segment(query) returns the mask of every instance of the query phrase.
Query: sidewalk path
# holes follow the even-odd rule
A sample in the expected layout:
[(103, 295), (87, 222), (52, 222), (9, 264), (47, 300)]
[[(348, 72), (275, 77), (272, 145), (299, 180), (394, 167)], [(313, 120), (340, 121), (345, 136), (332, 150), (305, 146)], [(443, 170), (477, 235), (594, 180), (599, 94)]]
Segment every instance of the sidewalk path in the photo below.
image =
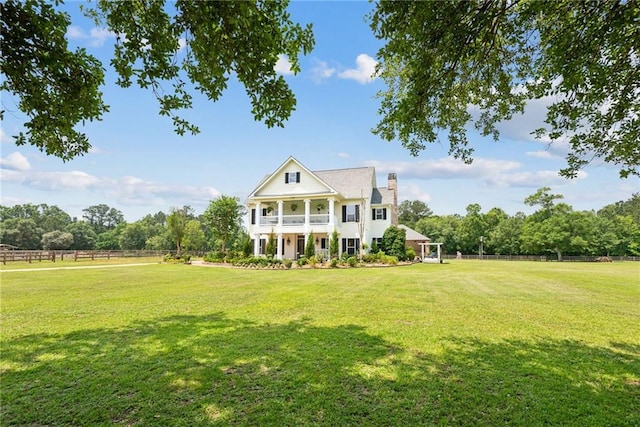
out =
[(60, 267), (33, 268), (18, 269), (0, 270), (0, 273), (15, 272), (45, 271), (58, 270), (88, 269), (109, 268), (121, 267), (134, 266), (140, 266), (158, 264), (157, 262), (148, 262), (146, 263), (140, 263), (118, 264), (110, 264), (90, 266), (82, 266)]

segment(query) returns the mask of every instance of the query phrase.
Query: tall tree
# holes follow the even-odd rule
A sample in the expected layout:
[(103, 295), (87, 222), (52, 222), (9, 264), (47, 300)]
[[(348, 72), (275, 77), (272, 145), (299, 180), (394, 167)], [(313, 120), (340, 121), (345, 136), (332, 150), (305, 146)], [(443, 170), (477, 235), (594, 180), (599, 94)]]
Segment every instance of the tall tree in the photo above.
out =
[[(287, 10), (288, 0), (230, 2), (181, 0), (171, 3), (161, 0), (97, 0), (86, 11), (99, 25), (117, 34), (114, 56), (110, 63), (118, 75), (117, 84), (126, 88), (133, 84), (150, 89), (158, 101), (161, 115), (170, 116), (178, 134), (199, 132), (198, 127), (177, 115), (177, 110), (192, 108), (191, 86), (213, 101), (217, 101), (226, 87), (230, 74), (234, 76), (245, 86), (255, 119), (265, 122), (268, 127), (281, 126), (295, 108), (295, 97), (283, 77), (276, 74), (275, 65), (281, 55), (286, 55), (295, 74), (300, 71), (298, 55), (309, 53), (315, 43), (310, 25), (304, 27), (291, 21)], [(21, 133), (15, 141), (19, 144), (31, 144), (50, 154), (66, 159), (88, 152), (90, 144), (85, 135), (74, 128), (88, 120), (99, 120), (108, 111), (99, 88), (104, 82), (103, 64), (84, 50), (69, 51), (65, 37), (70, 21), (70, 17), (45, 0), (5, 0), (1, 15), (2, 53), (0, 67), (3, 77), (0, 88), (20, 97), (18, 107), (31, 119), (25, 123), (26, 134)]]
[(443, 243), (443, 252), (449, 254), (455, 254), (460, 247), (457, 238), (458, 234), (457, 231), (461, 224), (462, 220), (459, 215), (449, 215), (445, 216), (431, 216), (423, 218), (416, 224), (415, 230), (424, 235), (430, 238), (432, 242), (439, 242)]
[(73, 249), (82, 250), (89, 250), (94, 249), (98, 237), (91, 226), (86, 222), (80, 221), (68, 224), (64, 231), (71, 233), (73, 237)]
[(413, 229), (418, 221), (423, 218), (432, 215), (433, 212), (425, 202), (418, 200), (403, 200), (398, 207), (398, 222)]
[(183, 239), (183, 245), (185, 250), (190, 251), (198, 251), (203, 250), (206, 242), (204, 231), (202, 225), (200, 221), (195, 219), (190, 219), (187, 223), (185, 227)]
[(97, 205), (93, 205), (87, 208), (83, 209), (83, 216), (93, 228), (98, 235), (108, 230), (114, 229), (120, 223), (124, 222), (124, 217), (122, 212), (105, 204), (101, 204)]
[(245, 210), (243, 206), (239, 204), (239, 198), (222, 195), (211, 202), (203, 215), (203, 223), (207, 226), (214, 237), (221, 240), (222, 244), (222, 252), (226, 254), (227, 244), (232, 237), (240, 231), (242, 218)]
[(486, 234), (486, 225), (481, 210), (481, 206), (476, 203), (466, 206), (467, 215), (462, 220), (457, 230), (456, 238), (459, 250), (466, 254), (479, 253), (481, 238), (483, 242)]
[(559, 173), (571, 178), (594, 157), (620, 166), (620, 176), (639, 175), (640, 153), (640, 68), (637, 61), (640, 44), (639, 6), (637, 1), (611, 0), (588, 1), (556, 0), (552, 1), (526, 0), (470, 1), (442, 0), (438, 1), (406, 2), (379, 1), (369, 19), (375, 36), (387, 42), (378, 52), (378, 73), (386, 83), (386, 89), (379, 94), (381, 120), (373, 132), (387, 140), (398, 140), (414, 155), (444, 135), (448, 135), (451, 155), (470, 162), (473, 150), (468, 144), (467, 129), (471, 123), (484, 135), (498, 139), (499, 134), (496, 124), (524, 111), (527, 101), (546, 98), (554, 100), (547, 111), (546, 127), (536, 130), (535, 135), (557, 141), (566, 139), (569, 143), (566, 167)]
[(148, 237), (147, 229), (139, 222), (133, 222), (135, 223), (126, 224), (120, 233), (118, 239), (120, 248), (124, 250), (140, 250), (145, 248), (146, 242), (149, 236)]
[(73, 245), (74, 239), (71, 233), (58, 230), (53, 231), (49, 232), (43, 234), (41, 244), (43, 249), (48, 250), (57, 250), (68, 249)]
[(24, 250), (40, 249), (41, 243), (42, 229), (39, 228), (35, 220), (31, 218), (11, 218), (0, 223), (0, 241), (3, 243), (12, 245)]
[(522, 227), (527, 216), (523, 212), (518, 212), (513, 217), (509, 217), (498, 223), (489, 233), (489, 241), (494, 253), (497, 254), (515, 255), (520, 253), (520, 236), (522, 231)]
[(167, 217), (167, 226), (171, 233), (175, 242), (177, 251), (177, 256), (180, 256), (182, 249), (182, 242), (187, 224), (193, 217), (193, 209), (188, 205), (181, 208), (171, 208), (170, 213)]

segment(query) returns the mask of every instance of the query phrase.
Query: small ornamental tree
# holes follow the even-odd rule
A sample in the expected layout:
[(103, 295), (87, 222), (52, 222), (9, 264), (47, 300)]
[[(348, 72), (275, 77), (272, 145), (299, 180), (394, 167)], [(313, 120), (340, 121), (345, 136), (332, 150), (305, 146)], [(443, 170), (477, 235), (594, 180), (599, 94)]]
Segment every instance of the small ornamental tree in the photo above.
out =
[(274, 258), (277, 250), (276, 239), (273, 233), (274, 232), (271, 232), (268, 239), (267, 244), (265, 251), (268, 258)]
[(311, 232), (308, 237), (308, 239), (305, 248), (305, 257), (308, 258), (315, 256), (315, 252), (314, 237), (313, 232)]
[(333, 258), (338, 258), (339, 250), (339, 243), (338, 234), (336, 230), (334, 230), (331, 237), (330, 244), (330, 258), (335, 259)]

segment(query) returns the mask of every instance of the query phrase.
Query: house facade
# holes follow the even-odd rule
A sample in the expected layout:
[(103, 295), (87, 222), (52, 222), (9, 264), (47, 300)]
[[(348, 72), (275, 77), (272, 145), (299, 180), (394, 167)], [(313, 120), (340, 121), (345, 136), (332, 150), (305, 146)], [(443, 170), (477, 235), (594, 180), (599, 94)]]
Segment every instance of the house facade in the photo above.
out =
[(268, 241), (272, 235), (276, 242), (276, 258), (281, 259), (296, 259), (304, 254), (307, 241), (312, 235), (316, 253), (328, 258), (331, 238), (334, 231), (338, 232), (339, 254), (357, 255), (363, 243), (371, 245), (372, 241), (381, 239), (386, 229), (391, 225), (397, 225), (397, 178), (395, 173), (389, 173), (387, 187), (377, 187), (375, 168), (369, 167), (315, 171), (311, 171), (293, 157), (289, 158), (273, 172), (265, 177), (249, 195), (246, 202), (248, 217), (248, 230), (252, 240), (255, 256), (265, 254)]

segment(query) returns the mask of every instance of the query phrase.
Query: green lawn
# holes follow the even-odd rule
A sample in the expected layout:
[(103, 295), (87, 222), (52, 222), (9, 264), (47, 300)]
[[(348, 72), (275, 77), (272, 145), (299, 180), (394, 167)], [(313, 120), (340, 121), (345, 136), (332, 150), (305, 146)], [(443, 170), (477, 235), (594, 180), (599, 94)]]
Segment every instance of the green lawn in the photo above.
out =
[(453, 261), (449, 264), (380, 268), (260, 271), (163, 264), (79, 270), (31, 271), (1, 272), (1, 425), (216, 425), (487, 425), (639, 426), (640, 416), (640, 263), (550, 263)]

